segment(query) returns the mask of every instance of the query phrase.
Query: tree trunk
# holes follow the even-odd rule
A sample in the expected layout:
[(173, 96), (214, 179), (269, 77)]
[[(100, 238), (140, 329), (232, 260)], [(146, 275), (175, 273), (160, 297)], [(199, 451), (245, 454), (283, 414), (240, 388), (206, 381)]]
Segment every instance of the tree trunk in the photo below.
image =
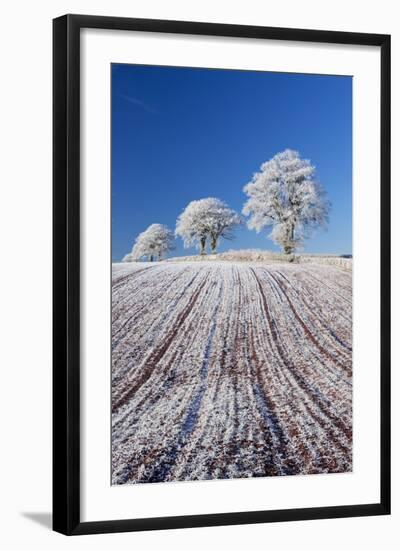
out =
[(150, 254), (150, 262), (153, 262), (153, 258), (154, 259), (152, 254), (151, 256)]
[(287, 237), (286, 241), (284, 245), (284, 250), (285, 254), (292, 254), (294, 250), (295, 246), (294, 239), (294, 223), (291, 223), (287, 231)]
[(200, 255), (205, 255), (205, 251), (206, 237), (201, 237), (200, 240)]
[(217, 249), (218, 239), (216, 237), (212, 236), (211, 239), (211, 253), (215, 254)]

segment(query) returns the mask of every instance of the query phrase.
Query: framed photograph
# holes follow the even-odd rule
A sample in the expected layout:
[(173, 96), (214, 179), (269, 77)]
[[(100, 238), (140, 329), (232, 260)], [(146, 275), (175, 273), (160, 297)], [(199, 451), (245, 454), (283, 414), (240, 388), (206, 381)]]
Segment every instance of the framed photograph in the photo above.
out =
[(54, 530), (68, 535), (390, 514), (390, 37), (386, 35), (75, 15), (54, 19), (54, 510)]

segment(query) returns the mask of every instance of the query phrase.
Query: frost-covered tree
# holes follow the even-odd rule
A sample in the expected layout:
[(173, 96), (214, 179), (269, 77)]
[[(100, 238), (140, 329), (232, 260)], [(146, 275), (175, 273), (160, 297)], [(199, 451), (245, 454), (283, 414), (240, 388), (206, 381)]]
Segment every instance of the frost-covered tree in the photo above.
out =
[(233, 240), (234, 236), (234, 229), (235, 229), (242, 224), (242, 220), (241, 216), (231, 209), (223, 202), (217, 199), (213, 199), (213, 204), (208, 214), (208, 218), (210, 222), (210, 233), (209, 231), (211, 252), (216, 253), (219, 240), (221, 238), (229, 240)]
[(135, 261), (134, 256), (133, 258), (132, 253), (128, 253), (123, 257), (122, 262), (126, 263), (133, 262)]
[(243, 189), (249, 197), (243, 208), (243, 213), (249, 216), (248, 227), (259, 232), (266, 227), (273, 227), (270, 236), (275, 243), (281, 246), (285, 253), (290, 254), (294, 252), (310, 234), (312, 230), (327, 223), (330, 204), (323, 189), (315, 178), (315, 167), (311, 165), (310, 160), (302, 159), (297, 151), (288, 149), (277, 154), (270, 160), (261, 165), (261, 169)]
[(170, 251), (174, 248), (173, 244), (174, 236), (172, 231), (164, 225), (160, 224), (152, 224), (143, 232), (138, 235), (136, 239), (131, 254), (126, 256), (131, 256), (131, 258), (126, 261), (134, 261), (146, 257), (152, 262), (154, 259), (161, 260), (163, 255)]
[(149, 243), (145, 235), (145, 232), (141, 232), (137, 237), (133, 246), (131, 253), (130, 252), (131, 260), (129, 261), (138, 261), (147, 255), (150, 261), (154, 261), (154, 251), (150, 249)]
[(233, 239), (233, 229), (242, 223), (241, 218), (235, 211), (231, 209), (222, 201), (216, 198), (206, 198), (190, 202), (177, 219), (175, 235), (180, 236), (183, 240), (185, 248), (196, 246), (200, 249), (200, 254), (205, 254), (206, 241), (209, 237), (212, 254), (216, 252), (218, 244), (219, 238)]

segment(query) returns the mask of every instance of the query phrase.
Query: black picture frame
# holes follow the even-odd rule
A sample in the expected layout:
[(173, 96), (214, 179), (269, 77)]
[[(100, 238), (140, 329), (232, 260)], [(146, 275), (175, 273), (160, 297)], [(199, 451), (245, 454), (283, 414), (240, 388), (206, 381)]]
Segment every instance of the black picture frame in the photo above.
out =
[[(53, 21), (53, 210), (53, 440), (53, 530), (70, 535), (255, 523), (381, 515), (390, 514), (390, 35), (385, 35), (208, 23), (79, 15), (65, 15)], [(380, 143), (381, 165), (380, 179), (381, 207), (381, 263), (380, 267), (381, 285), (381, 351), (380, 424), (381, 430), (380, 453), (380, 476), (381, 490), (380, 501), (368, 504), (260, 511), (86, 522), (80, 521), (80, 30), (89, 28), (245, 38), (371, 46), (379, 46), (381, 51), (381, 130)]]

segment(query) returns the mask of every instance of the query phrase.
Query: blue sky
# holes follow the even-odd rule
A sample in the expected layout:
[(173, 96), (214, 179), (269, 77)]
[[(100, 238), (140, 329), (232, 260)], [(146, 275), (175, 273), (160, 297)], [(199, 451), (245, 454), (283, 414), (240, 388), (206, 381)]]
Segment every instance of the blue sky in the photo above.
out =
[[(191, 200), (214, 196), (224, 200), (232, 208), (240, 212), (246, 199), (242, 189), (262, 163), (286, 148), (296, 149), (316, 166), (318, 179), (326, 190), (332, 206), (328, 231), (321, 230), (305, 242), (305, 252), (349, 254), (352, 250), (352, 77), (164, 67), (112, 64), (112, 259), (118, 261), (131, 250), (135, 237), (152, 223), (162, 223), (174, 229), (177, 217)], [(279, 250), (267, 236), (268, 230), (259, 234), (246, 228), (237, 231), (235, 241), (220, 241), (219, 250), (252, 248)], [(177, 240), (174, 255), (196, 254), (196, 249), (184, 249), (181, 240)]]

